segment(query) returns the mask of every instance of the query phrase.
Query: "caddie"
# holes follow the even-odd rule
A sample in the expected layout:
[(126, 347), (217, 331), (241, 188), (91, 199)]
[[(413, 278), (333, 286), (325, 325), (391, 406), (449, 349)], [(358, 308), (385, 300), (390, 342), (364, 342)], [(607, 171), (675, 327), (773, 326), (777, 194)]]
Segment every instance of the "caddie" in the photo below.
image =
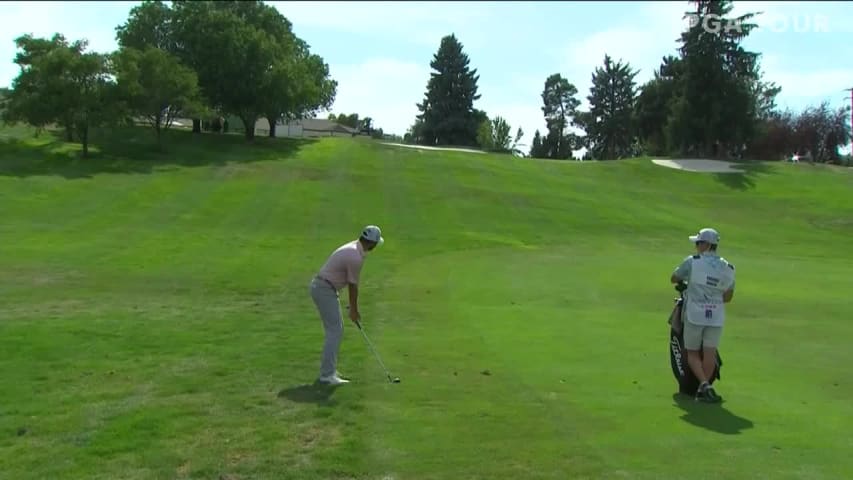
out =
[(725, 304), (733, 299), (735, 284), (735, 267), (717, 253), (720, 237), (714, 228), (703, 228), (697, 234), (687, 237), (695, 244), (696, 254), (686, 257), (671, 276), (671, 283), (686, 283), (684, 310), (682, 314), (684, 346), (687, 353), (689, 366), (700, 383), (696, 395), (696, 400), (712, 403), (716, 403), (722, 400), (717, 394), (709, 381), (715, 370), (716, 352), (720, 342), (725, 321)]

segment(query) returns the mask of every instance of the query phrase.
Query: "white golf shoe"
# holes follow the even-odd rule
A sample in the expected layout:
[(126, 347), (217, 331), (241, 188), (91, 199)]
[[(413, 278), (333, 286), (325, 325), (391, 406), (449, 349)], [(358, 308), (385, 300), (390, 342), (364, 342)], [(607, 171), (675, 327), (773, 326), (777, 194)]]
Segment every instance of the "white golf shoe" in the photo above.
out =
[(350, 381), (342, 378), (336, 374), (331, 376), (322, 376), (317, 380), (321, 383), (331, 385), (339, 385), (343, 384), (350, 383)]

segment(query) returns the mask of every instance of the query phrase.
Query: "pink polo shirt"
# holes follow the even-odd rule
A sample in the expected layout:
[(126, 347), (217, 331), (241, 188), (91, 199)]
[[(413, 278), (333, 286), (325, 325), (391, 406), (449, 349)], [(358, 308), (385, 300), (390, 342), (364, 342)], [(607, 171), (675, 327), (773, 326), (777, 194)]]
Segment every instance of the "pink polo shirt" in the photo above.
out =
[(347, 283), (358, 284), (361, 269), (364, 259), (364, 251), (360, 242), (356, 240), (341, 246), (332, 253), (318, 273), (318, 276), (332, 283), (336, 290), (340, 290), (347, 286)]

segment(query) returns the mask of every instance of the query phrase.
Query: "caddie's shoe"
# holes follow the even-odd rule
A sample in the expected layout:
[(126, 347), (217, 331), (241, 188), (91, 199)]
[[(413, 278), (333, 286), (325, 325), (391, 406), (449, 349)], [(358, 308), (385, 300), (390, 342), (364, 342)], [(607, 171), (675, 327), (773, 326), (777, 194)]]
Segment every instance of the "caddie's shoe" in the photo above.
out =
[(701, 384), (696, 393), (695, 400), (700, 402), (709, 403), (719, 403), (721, 400), (721, 398), (717, 396), (713, 388), (709, 383), (705, 382), (706, 383)]
[(334, 385), (339, 385), (349, 383), (349, 380), (343, 379), (336, 375), (330, 376), (323, 376), (319, 377), (318, 382), (323, 384)]
[(712, 399), (711, 403), (721, 403), (722, 401), (722, 397), (716, 393), (715, 388), (711, 385), (710, 384), (706, 390), (706, 395), (707, 395)]
[(706, 396), (706, 391), (709, 385), (708, 382), (704, 382), (699, 385), (699, 386), (696, 391), (694, 400), (699, 401), (704, 401)]

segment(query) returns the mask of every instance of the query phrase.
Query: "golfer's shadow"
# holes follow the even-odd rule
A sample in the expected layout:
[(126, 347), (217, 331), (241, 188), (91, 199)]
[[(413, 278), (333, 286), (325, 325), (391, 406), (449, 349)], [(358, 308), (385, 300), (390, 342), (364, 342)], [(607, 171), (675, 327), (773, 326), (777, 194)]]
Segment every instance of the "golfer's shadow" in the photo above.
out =
[(286, 398), (293, 402), (304, 403), (315, 403), (319, 405), (335, 405), (337, 402), (330, 397), (338, 387), (335, 385), (330, 385), (317, 382), (311, 384), (305, 384), (294, 387), (287, 388), (282, 390), (278, 393), (278, 398)]
[(750, 429), (754, 426), (753, 422), (745, 418), (739, 416), (725, 409), (722, 404), (710, 404), (695, 401), (693, 397), (688, 396), (678, 393), (674, 393), (673, 399), (678, 407), (687, 412), (680, 418), (686, 422), (721, 434), (734, 435), (740, 434), (742, 430)]

